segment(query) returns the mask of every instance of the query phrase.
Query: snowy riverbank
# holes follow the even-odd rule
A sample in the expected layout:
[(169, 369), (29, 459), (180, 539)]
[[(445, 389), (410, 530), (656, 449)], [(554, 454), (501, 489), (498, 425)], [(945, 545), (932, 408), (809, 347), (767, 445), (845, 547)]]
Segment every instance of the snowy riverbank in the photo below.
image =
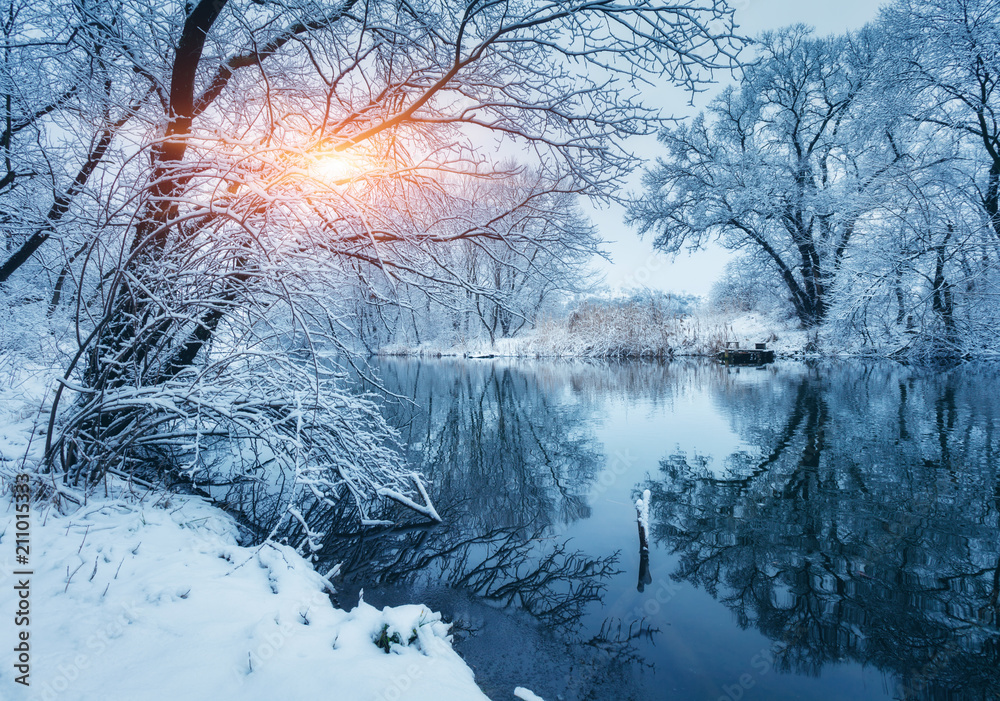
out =
[[(327, 593), (330, 584), (290, 547), (271, 544), (255, 547), (239, 546), (237, 524), (229, 515), (196, 496), (169, 495), (111, 479), (79, 507), (65, 501), (62, 514), (45, 501), (31, 501), (29, 519), (17, 518), (13, 488), (18, 474), (40, 457), (39, 408), (50, 373), (21, 355), (0, 357), (0, 541), (0, 605), (7, 618), (0, 632), (0, 700), (143, 701), (217, 699), (265, 700), (334, 698), (340, 701), (473, 701), (486, 698), (475, 684), (472, 672), (450, 645), (447, 624), (425, 606), (413, 605), (378, 610), (362, 602), (348, 612), (334, 607)], [(26, 563), (17, 563), (19, 530), (31, 540)], [(22, 652), (28, 666), (17, 669)]]
[(777, 314), (751, 312), (739, 314), (703, 312), (657, 319), (646, 310), (630, 308), (611, 310), (600, 308), (578, 316), (540, 322), (538, 326), (513, 338), (498, 338), (492, 344), (489, 339), (477, 338), (452, 343), (435, 341), (418, 344), (394, 343), (379, 348), (378, 355), (407, 357), (653, 359), (677, 357), (714, 357), (731, 342), (746, 350), (762, 342), (780, 358), (845, 358), (894, 359), (906, 362), (934, 364), (944, 360), (967, 359), (1000, 360), (1000, 351), (991, 343), (950, 344), (932, 334), (921, 333), (916, 329), (883, 329), (881, 336), (870, 332), (861, 334), (844, 323), (829, 323), (817, 329), (804, 329), (793, 319)]
[[(147, 492), (116, 480), (103, 495), (64, 515), (39, 503), (31, 504), (29, 565), (15, 565), (15, 522), (12, 504), (12, 474), (3, 474), (0, 513), (4, 513), (0, 607), (12, 614), (18, 606), (18, 585), (27, 585), (30, 619), (21, 626), (5, 625), (0, 654), (0, 697), (7, 699), (141, 700), (210, 699), (308, 699), (330, 697), (347, 701), (430, 701), (486, 699), (475, 684), (472, 672), (451, 647), (445, 623), (425, 606), (413, 605), (378, 610), (362, 602), (350, 611), (335, 609), (325, 591), (331, 585), (291, 548), (272, 544), (255, 547), (239, 547), (234, 519), (199, 498)], [(17, 635), (28, 631), (29, 689), (15, 681)]]
[(797, 328), (793, 321), (776, 319), (764, 314), (746, 314), (734, 317), (723, 315), (695, 315), (669, 319), (658, 325), (634, 323), (635, 319), (607, 314), (590, 316), (584, 322), (571, 320), (549, 321), (515, 338), (500, 338), (492, 344), (486, 339), (453, 344), (427, 343), (416, 346), (397, 344), (382, 348), (379, 354), (385, 356), (460, 357), (565, 358), (664, 358), (676, 356), (714, 356), (729, 342), (739, 343), (741, 348), (753, 348), (755, 343), (765, 343), (780, 355), (789, 356), (811, 353), (824, 347), (822, 336)]

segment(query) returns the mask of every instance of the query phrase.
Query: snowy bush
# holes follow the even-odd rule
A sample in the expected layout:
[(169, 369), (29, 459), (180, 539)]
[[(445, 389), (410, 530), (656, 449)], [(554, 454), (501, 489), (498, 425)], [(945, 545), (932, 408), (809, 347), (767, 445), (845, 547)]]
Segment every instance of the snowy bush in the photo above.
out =
[(666, 358), (673, 354), (671, 342), (676, 337), (682, 315), (673, 309), (665, 297), (658, 298), (611, 301), (587, 300), (571, 311), (567, 320), (566, 328), (572, 343), (583, 350), (583, 355), (620, 358), (635, 357), (647, 357)]

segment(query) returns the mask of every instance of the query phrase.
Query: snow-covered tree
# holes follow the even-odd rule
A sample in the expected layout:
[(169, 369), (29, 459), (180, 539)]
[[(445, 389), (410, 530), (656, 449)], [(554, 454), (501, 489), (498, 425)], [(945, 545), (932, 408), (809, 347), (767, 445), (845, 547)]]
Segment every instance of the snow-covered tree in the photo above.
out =
[[(517, 176), (498, 154), (513, 152), (535, 176), (519, 202), (574, 195), (608, 196), (635, 162), (622, 140), (657, 128), (657, 115), (634, 98), (634, 79), (662, 75), (695, 90), (718, 68), (730, 68), (740, 41), (733, 36), (732, 11), (723, 0), (690, 0), (674, 5), (603, 0), (472, 0), (459, 5), (433, 0), (343, 0), (333, 3), (224, 0), (114, 4), (75, 0), (68, 9), (50, 2), (36, 7), (41, 17), (57, 18), (67, 9), (81, 30), (59, 18), (24, 29), (18, 42), (66, 47), (61, 76), (98, 75), (75, 114), (104, 115), (55, 123), (62, 104), (53, 108), (51, 133), (87, 158), (111, 124), (116, 150), (103, 152), (73, 196), (86, 224), (73, 232), (62, 228), (12, 247), (3, 269), (8, 277), (31, 261), (72, 261), (60, 284), (76, 298), (79, 347), (53, 404), (48, 455), (73, 484), (93, 481), (110, 469), (132, 470), (160, 449), (164, 466), (198, 475), (219, 468), (255, 476), (260, 466), (294, 479), (314, 500), (353, 496), (363, 516), (383, 497), (402, 501), (433, 517), (420, 480), (376, 448), (390, 439), (372, 407), (339, 391), (337, 361), (317, 355), (346, 350), (350, 308), (337, 293), (370, 285), (362, 300), (384, 305), (386, 295), (408, 286), (471, 285), (441, 252), (482, 240), (513, 252), (501, 270), (520, 270), (529, 251), (504, 239), (516, 232), (522, 242), (540, 248), (559, 228), (509, 226), (499, 237), (496, 225), (525, 216), (523, 205), (469, 208), (466, 184)], [(204, 436), (223, 436), (238, 449), (230, 461), (201, 449)], [(490, 292), (500, 302), (505, 282)]]
[(482, 339), (509, 338), (534, 325), (539, 315), (552, 308), (559, 295), (586, 289), (592, 274), (588, 268), (594, 255), (602, 255), (596, 230), (581, 213), (576, 194), (542, 184), (529, 171), (503, 178), (458, 183), (449, 223), (441, 226), (449, 232), (437, 244), (428, 246), (427, 262), (422, 271), (436, 270), (436, 276), (395, 277), (391, 284), (380, 275), (366, 277), (360, 269), (356, 288), (348, 292), (355, 300), (356, 334), (367, 352), (374, 352), (390, 344), (435, 341), (446, 344)]
[(747, 250), (767, 260), (772, 279), (785, 286), (802, 326), (813, 327), (826, 319), (830, 293), (848, 249), (865, 217), (880, 208), (890, 183), (908, 162), (901, 131), (907, 128), (891, 110), (879, 110), (873, 92), (884, 59), (880, 34), (866, 30), (848, 37), (814, 38), (808, 28), (797, 26), (760, 36), (758, 60), (746, 69), (738, 87), (726, 89), (705, 112), (687, 124), (665, 129), (659, 135), (667, 153), (645, 177), (646, 193), (633, 204), (630, 216), (643, 233), (653, 233), (655, 247), (670, 253), (701, 246), (715, 238), (730, 250)]
[(996, 45), (1000, 8), (997, 3), (959, 0), (915, 3), (902, 0), (884, 8), (877, 30), (885, 36), (888, 61), (878, 80), (879, 104), (913, 126), (902, 173), (880, 215), (866, 224), (866, 234), (847, 255), (844, 275), (838, 280), (836, 322), (858, 332), (864, 342), (879, 350), (912, 355), (962, 355), (989, 347), (998, 318), (995, 311), (998, 288), (997, 244), (1000, 161), (997, 157), (1000, 132), (996, 124)]
[(994, 310), (998, 290), (996, 260), (990, 253), (994, 246), (992, 230), (978, 199), (961, 145), (936, 129), (928, 135), (923, 151), (934, 150), (939, 158), (937, 165), (924, 171), (921, 178), (900, 188), (880, 216), (866, 224), (866, 234), (847, 254), (830, 315), (833, 327), (859, 340), (874, 352), (916, 356), (960, 356), (986, 347), (999, 318)]
[[(0, 179), (0, 241), (4, 242), (0, 262), (0, 284), (7, 282), (48, 240), (59, 241), (70, 256), (80, 253), (81, 233), (99, 226), (92, 200), (88, 212), (80, 206), (94, 175), (106, 168), (113, 144), (151, 93), (148, 84), (127, 68), (127, 49), (109, 33), (109, 22), (121, 4), (105, 3), (93, 8), (84, 3), (54, 1), (41, 3), (7, 2), (2, 18), (3, 46), (0, 58), (0, 86), (4, 124), (0, 139), (3, 163)], [(67, 273), (64, 269), (55, 288), (57, 295)], [(63, 257), (57, 253), (48, 258), (57, 262)]]
[(767, 258), (761, 251), (748, 251), (727, 264), (718, 280), (711, 287), (708, 303), (713, 308), (727, 314), (753, 312), (774, 312), (790, 318), (794, 316), (794, 311), (788, 301), (787, 289), (775, 279)]
[[(600, 239), (577, 205), (575, 194), (544, 185), (526, 173), (503, 181), (468, 182), (463, 191), (465, 206), (453, 214), (454, 237), (462, 241), (441, 245), (436, 255), (446, 282), (437, 285), (421, 284), (419, 290), (450, 311), (452, 334), (464, 338), (486, 335), (492, 343), (498, 338), (511, 337), (535, 322), (538, 315), (557, 294), (578, 292), (587, 285), (589, 261), (600, 253)], [(470, 225), (481, 230), (474, 236), (465, 235)]]
[(897, 71), (897, 81), (922, 99), (912, 114), (914, 118), (951, 129), (965, 137), (974, 163), (983, 170), (978, 180), (979, 196), (996, 234), (1000, 239), (1000, 82), (1000, 52), (996, 49), (1000, 41), (1000, 5), (994, 0), (898, 0), (882, 9), (881, 22), (890, 38)]

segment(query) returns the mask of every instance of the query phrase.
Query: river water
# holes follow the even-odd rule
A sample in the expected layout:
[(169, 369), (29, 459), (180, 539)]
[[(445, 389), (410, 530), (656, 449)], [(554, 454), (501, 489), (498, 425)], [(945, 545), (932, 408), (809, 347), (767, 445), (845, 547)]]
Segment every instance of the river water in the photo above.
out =
[[(444, 525), (355, 533), (347, 526), (329, 528), (324, 557), (344, 564), (339, 603), (349, 607), (364, 586), (364, 599), (377, 606), (422, 601), (452, 620), (456, 646), (491, 699), (509, 699), (515, 686), (525, 686), (549, 701), (652, 699), (735, 701), (799, 699), (1000, 699), (1000, 366), (975, 364), (935, 370), (853, 362), (778, 363), (762, 368), (728, 368), (707, 362), (627, 363), (384, 360), (377, 366), (386, 390), (400, 397), (385, 408), (406, 443), (410, 463), (428, 477)], [(640, 554), (634, 501), (647, 488), (652, 494), (649, 560)]]

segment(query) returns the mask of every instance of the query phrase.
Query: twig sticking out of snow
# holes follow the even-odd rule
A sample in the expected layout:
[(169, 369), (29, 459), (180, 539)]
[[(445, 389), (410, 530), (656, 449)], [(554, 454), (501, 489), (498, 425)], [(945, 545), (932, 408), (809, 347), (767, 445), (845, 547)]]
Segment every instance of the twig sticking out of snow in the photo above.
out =
[(71, 574), (69, 570), (69, 566), (67, 564), (67, 571), (66, 586), (64, 589), (64, 593), (68, 591), (68, 587), (73, 577), (76, 573), (78, 571), (83, 567), (84, 562), (81, 562), (77, 567)]

